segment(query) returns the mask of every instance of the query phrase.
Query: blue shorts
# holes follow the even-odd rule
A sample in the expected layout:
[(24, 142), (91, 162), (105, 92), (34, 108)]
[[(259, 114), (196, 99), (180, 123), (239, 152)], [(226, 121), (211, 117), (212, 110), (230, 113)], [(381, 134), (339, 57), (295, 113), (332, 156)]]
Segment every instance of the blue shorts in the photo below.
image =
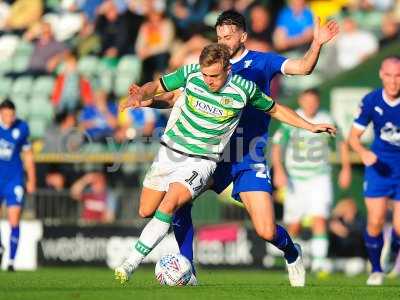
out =
[(400, 201), (400, 170), (399, 165), (397, 161), (391, 161), (379, 159), (374, 165), (365, 167), (364, 182), (364, 196), (373, 198), (378, 197), (388, 197), (393, 200)]
[(273, 188), (272, 187), (271, 180), (267, 163), (265, 161), (252, 164), (247, 164), (247, 167), (243, 167), (243, 163), (239, 168), (237, 163), (221, 162), (217, 164), (217, 167), (212, 177), (213, 179), (213, 186), (210, 188), (219, 194), (222, 192), (233, 182), (233, 186), (232, 197), (236, 200), (240, 201), (239, 193), (243, 192), (258, 191), (262, 191), (272, 193)]
[(18, 206), (22, 207), (24, 203), (24, 186), (22, 181), (18, 180), (14, 180), (10, 181), (0, 181), (0, 206), (5, 198), (7, 207), (14, 206)]

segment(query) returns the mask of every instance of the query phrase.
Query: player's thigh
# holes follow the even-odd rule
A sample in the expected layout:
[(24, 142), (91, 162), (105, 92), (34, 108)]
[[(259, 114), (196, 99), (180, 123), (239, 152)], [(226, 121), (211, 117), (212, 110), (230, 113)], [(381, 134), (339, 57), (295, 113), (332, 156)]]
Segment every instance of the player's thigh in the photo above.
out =
[(139, 215), (142, 217), (148, 217), (152, 216), (160, 204), (166, 193), (165, 191), (160, 191), (152, 189), (145, 187), (143, 187), (140, 198)]
[(21, 214), (22, 208), (20, 205), (12, 205), (14, 206), (9, 206), (7, 209), (7, 215), (10, 226), (14, 227), (18, 225), (20, 221)]
[(383, 226), (385, 220), (388, 204), (388, 198), (386, 197), (369, 197), (365, 198), (365, 203), (367, 210), (367, 220), (368, 226), (381, 227)]
[(192, 193), (187, 186), (179, 182), (174, 182), (169, 185), (169, 188), (162, 200), (158, 208), (162, 212), (168, 214), (173, 214), (178, 208), (191, 201), (192, 197)]
[(254, 227), (257, 233), (263, 238), (269, 240), (273, 239), (275, 232), (275, 220), (274, 209), (271, 195), (267, 192), (257, 191), (250, 191), (248, 192), (241, 192), (240, 197), (249, 214)]
[(306, 185), (304, 180), (298, 180), (291, 178), (289, 178), (288, 184), (285, 190), (284, 202), (283, 206), (284, 210), (283, 215), (283, 220), (285, 224), (300, 224), (302, 218), (305, 214), (305, 210), (307, 209), (307, 202), (306, 204), (307, 199), (305, 195), (307, 191), (305, 188)]
[(208, 182), (208, 188), (212, 190), (216, 193), (219, 194), (223, 192), (232, 182), (233, 181), (232, 172), (232, 163), (228, 162), (220, 162), (219, 164), (218, 162), (216, 169), (212, 175)]
[(307, 198), (306, 214), (312, 216), (315, 224), (316, 230), (322, 226), (324, 226), (325, 220), (329, 218), (332, 204), (333, 200), (333, 190), (331, 176), (326, 174), (322, 174), (321, 176), (315, 177), (311, 179), (307, 182), (307, 189), (306, 194), (303, 196)]

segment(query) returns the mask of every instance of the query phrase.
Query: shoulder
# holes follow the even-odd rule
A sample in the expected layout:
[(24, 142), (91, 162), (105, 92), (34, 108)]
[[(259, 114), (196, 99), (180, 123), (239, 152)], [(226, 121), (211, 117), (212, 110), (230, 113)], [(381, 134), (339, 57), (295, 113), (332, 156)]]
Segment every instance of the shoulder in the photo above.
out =
[(199, 72), (200, 70), (200, 65), (198, 64), (187, 64), (189, 65), (185, 65), (182, 67), (183, 75), (186, 77), (191, 74), (194, 73)]
[(23, 120), (19, 119), (16, 119), (15, 124), (15, 128), (17, 128), (21, 130), (27, 130), (29, 127), (27, 122)]
[(232, 76), (231, 82), (242, 90), (247, 93), (252, 93), (256, 87), (256, 84), (253, 82), (249, 80), (245, 79), (239, 75), (236, 74)]
[(380, 88), (372, 91), (366, 95), (364, 97), (362, 101), (362, 105), (374, 104), (382, 98), (382, 88)]

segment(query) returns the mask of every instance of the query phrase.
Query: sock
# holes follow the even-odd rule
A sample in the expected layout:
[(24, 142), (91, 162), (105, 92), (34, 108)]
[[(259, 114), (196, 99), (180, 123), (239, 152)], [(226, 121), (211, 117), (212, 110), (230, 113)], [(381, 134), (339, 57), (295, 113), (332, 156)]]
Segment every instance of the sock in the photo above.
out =
[(399, 252), (400, 246), (400, 237), (393, 228), (392, 230), (391, 241), (391, 251), (393, 255), (397, 256)]
[(271, 243), (279, 249), (284, 252), (284, 257), (288, 263), (292, 263), (296, 260), (299, 255), (298, 251), (297, 250), (294, 246), (293, 242), (286, 230), (281, 226), (277, 224), (276, 227), (276, 236), (274, 240), (270, 241)]
[(367, 250), (368, 256), (372, 266), (372, 272), (382, 272), (382, 269), (380, 261), (381, 257), (381, 254), (383, 246), (383, 235), (381, 232), (378, 236), (374, 237), (369, 235), (367, 231), (365, 231), (364, 238), (364, 242)]
[(15, 258), (19, 241), (20, 231), (20, 227), (18, 226), (11, 228), (10, 241), (10, 263), (12, 264)]
[(157, 210), (154, 216), (147, 224), (144, 228), (133, 250), (127, 259), (128, 262), (136, 267), (140, 264), (144, 257), (148, 255), (151, 251), (167, 234), (172, 220), (172, 216)]
[(193, 243), (194, 231), (191, 214), (192, 204), (190, 203), (183, 206), (175, 213), (173, 221), (173, 228), (176, 239), (179, 247), (180, 253), (184, 256), (191, 262), (193, 272), (196, 276), (193, 260)]
[(329, 244), (328, 239), (326, 234), (321, 234), (323, 235), (314, 235), (311, 241), (311, 254), (313, 261), (313, 267), (314, 271), (319, 269), (323, 269), (326, 258), (328, 254), (328, 248)]

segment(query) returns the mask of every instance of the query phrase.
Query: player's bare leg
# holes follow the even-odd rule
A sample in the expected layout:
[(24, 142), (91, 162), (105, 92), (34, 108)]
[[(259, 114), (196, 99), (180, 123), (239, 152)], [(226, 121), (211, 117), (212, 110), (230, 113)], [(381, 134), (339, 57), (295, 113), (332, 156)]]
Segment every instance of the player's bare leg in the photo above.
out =
[(147, 218), (153, 216), (153, 215), (157, 209), (164, 197), (166, 193), (165, 191), (159, 191), (152, 189), (144, 187), (143, 187), (140, 198), (139, 212), (139, 216), (143, 218)]
[(384, 275), (380, 262), (383, 245), (383, 236), (382, 232), (385, 220), (387, 209), (387, 205), (388, 199), (385, 197), (378, 197), (376, 198), (366, 198), (365, 202), (367, 210), (367, 228), (364, 239), (367, 251), (372, 267), (372, 271), (367, 281), (367, 285), (383, 285)]
[(127, 259), (120, 266), (115, 269), (115, 278), (122, 283), (124, 283), (128, 281), (132, 274), (137, 268), (141, 262), (162, 239), (167, 235), (172, 219), (172, 215), (178, 208), (191, 200), (192, 196), (189, 190), (182, 183), (171, 183), (154, 216), (147, 224), (143, 230), (135, 246)]
[(244, 192), (240, 193), (240, 197), (248, 212), (252, 221), (255, 230), (260, 237), (270, 242), (284, 252), (284, 256), (286, 260), (290, 284), (294, 287), (303, 287), (305, 284), (305, 271), (302, 259), (301, 249), (299, 245), (294, 245), (290, 237), (284, 228), (275, 223), (275, 218), (272, 199), (270, 193), (259, 191), (252, 192)]

